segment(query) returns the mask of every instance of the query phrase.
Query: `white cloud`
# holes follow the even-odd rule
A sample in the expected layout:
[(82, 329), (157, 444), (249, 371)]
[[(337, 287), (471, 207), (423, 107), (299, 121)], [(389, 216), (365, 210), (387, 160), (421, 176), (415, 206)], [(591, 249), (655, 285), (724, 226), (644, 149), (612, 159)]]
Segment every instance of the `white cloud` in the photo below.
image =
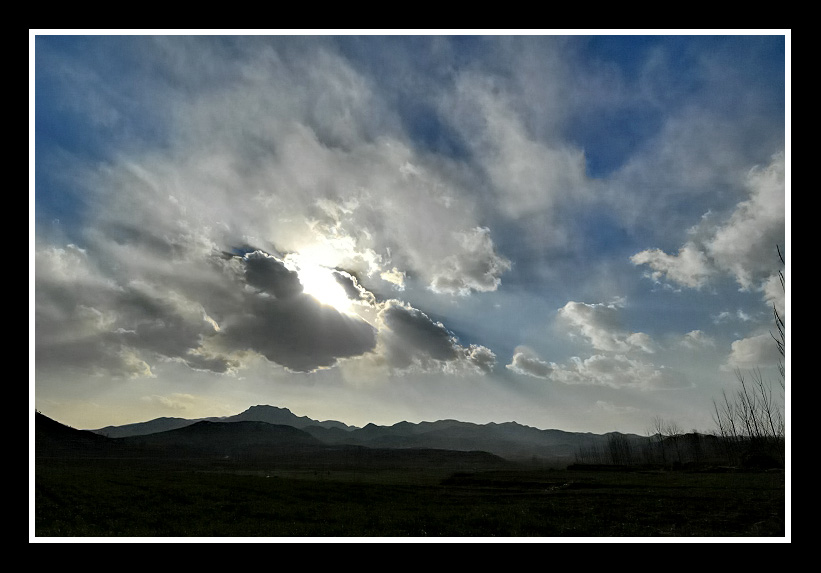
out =
[(506, 365), (506, 368), (519, 374), (532, 376), (537, 378), (550, 379), (552, 373), (554, 369), (553, 365), (540, 359), (531, 349), (523, 346), (519, 346), (515, 350), (510, 364)]
[(744, 369), (775, 365), (781, 357), (775, 341), (770, 333), (766, 333), (752, 336), (734, 341), (731, 345), (731, 350), (723, 369), (732, 370), (737, 368)]
[(764, 168), (756, 167), (749, 172), (746, 182), (749, 198), (739, 203), (727, 221), (716, 230), (705, 246), (716, 266), (734, 277), (743, 289), (756, 288), (773, 274), (773, 269), (779, 267), (775, 247), (784, 245), (785, 235), (785, 157), (782, 152), (772, 157), (772, 162)]
[(716, 344), (714, 339), (701, 330), (694, 330), (687, 333), (682, 337), (681, 344), (689, 348), (696, 349), (707, 347), (714, 347)]
[(687, 384), (678, 374), (662, 366), (657, 366), (633, 355), (654, 354), (659, 347), (648, 334), (626, 332), (620, 326), (620, 313), (625, 301), (620, 299), (607, 304), (590, 304), (571, 301), (559, 310), (559, 319), (580, 335), (598, 352), (586, 358), (574, 356), (564, 363), (549, 362), (542, 359), (532, 350), (524, 346), (517, 347), (510, 363), (505, 367), (517, 373), (571, 385), (605, 386), (618, 389), (629, 388), (646, 390), (680, 387)]
[(458, 253), (447, 257), (438, 264), (433, 265), (433, 276), (430, 287), (434, 292), (466, 295), (474, 291), (484, 292), (496, 290), (501, 282), (501, 275), (510, 268), (511, 264), (507, 259), (496, 253), (488, 228), (476, 228), (468, 232), (457, 233), (456, 238), (461, 247)]
[(764, 296), (764, 300), (767, 304), (775, 307), (781, 317), (785, 317), (786, 301), (786, 296), (785, 287), (782, 283), (780, 276), (776, 274), (770, 276), (763, 284), (762, 289)]
[[(531, 248), (544, 249), (548, 246), (558, 249), (566, 245), (570, 235), (566, 222), (560, 215), (561, 209), (589, 196), (589, 184), (585, 170), (584, 151), (547, 134), (553, 133), (544, 124), (559, 124), (566, 119), (557, 112), (552, 116), (543, 110), (554, 105), (556, 101), (519, 99), (513, 95), (522, 85), (536, 80), (532, 69), (524, 70), (532, 61), (510, 71), (514, 76), (462, 72), (456, 77), (452, 90), (441, 96), (438, 102), (439, 110), (470, 151), (474, 168), (482, 177), (474, 182), (476, 195), (481, 198), (483, 208), (493, 215), (515, 222), (527, 234)], [(546, 49), (541, 55), (544, 67), (550, 49)], [(555, 83), (555, 76), (544, 80), (542, 86)], [(553, 90), (552, 96), (558, 98), (567, 97)], [(546, 68), (541, 68), (538, 75), (546, 74)]]
[(669, 255), (658, 249), (644, 250), (632, 256), (631, 261), (636, 265), (648, 265), (651, 269), (650, 277), (657, 281), (665, 280), (671, 283), (690, 288), (702, 288), (711, 279), (721, 274), (732, 276), (744, 290), (763, 289), (772, 281), (773, 269), (779, 266), (775, 247), (785, 244), (785, 158), (783, 153), (777, 153), (766, 167), (757, 167), (749, 171), (743, 183), (747, 198), (737, 204), (731, 214), (722, 222), (717, 222), (715, 217), (704, 217), (698, 226), (689, 231), (694, 237), (681, 247), (677, 255)]
[(607, 355), (597, 354), (585, 359), (574, 357), (565, 365), (556, 367), (551, 375), (552, 380), (566, 384), (597, 385), (607, 386), (618, 389), (631, 388), (644, 390), (665, 389), (680, 387), (684, 385), (674, 374), (652, 364), (620, 354)]
[(387, 282), (391, 283), (396, 290), (404, 290), (406, 274), (395, 267), (391, 269), (380, 273), (380, 277)]
[(625, 352), (636, 349), (646, 352), (653, 352), (655, 344), (649, 336), (643, 333), (631, 333), (623, 331), (619, 325), (620, 303), (601, 303), (593, 304), (571, 301), (559, 310), (559, 315), (570, 326), (584, 336), (596, 350), (618, 352)]
[(657, 282), (666, 279), (680, 285), (692, 288), (700, 288), (705, 285), (708, 279), (714, 272), (709, 265), (707, 258), (694, 244), (688, 243), (682, 247), (677, 255), (669, 255), (658, 249), (650, 249), (637, 253), (630, 258), (634, 265), (649, 265), (652, 270), (650, 277)]

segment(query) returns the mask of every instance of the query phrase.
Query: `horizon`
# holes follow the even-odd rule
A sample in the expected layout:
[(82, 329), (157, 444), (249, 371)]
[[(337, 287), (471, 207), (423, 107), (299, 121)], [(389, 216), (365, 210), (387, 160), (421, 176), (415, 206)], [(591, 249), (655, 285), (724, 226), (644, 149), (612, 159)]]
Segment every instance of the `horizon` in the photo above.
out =
[[(435, 424), (441, 422), (454, 422), (479, 426), (486, 426), (512, 424), (541, 431), (557, 431), (571, 433), (588, 433), (604, 435), (612, 432), (604, 432), (600, 433), (562, 430), (558, 428), (543, 428), (520, 423), (514, 420), (499, 422), (478, 423), (467, 420), (461, 420), (450, 418), (431, 420), (422, 420), (416, 421), (402, 420), (389, 424), (375, 424), (370, 422), (361, 426), (348, 424), (344, 420), (326, 419), (317, 419), (305, 414), (296, 413), (287, 408), (282, 408), (268, 404), (258, 404), (249, 407), (240, 412), (222, 416), (207, 416), (191, 418), (176, 416), (163, 416), (129, 423), (91, 428), (71, 428), (79, 430), (96, 432), (108, 428), (115, 428), (132, 425), (143, 424), (165, 419), (182, 420), (191, 421), (195, 423), (201, 421), (218, 421), (242, 414), (256, 407), (268, 407), (286, 411), (298, 418), (307, 418), (318, 423), (340, 423), (352, 430), (361, 429), (370, 425), (378, 427), (391, 427), (400, 424), (411, 424), (415, 425), (428, 424)], [(643, 437), (649, 435), (656, 435), (647, 433), (639, 434), (628, 432), (614, 432), (629, 435), (635, 435)], [(36, 413), (43, 415), (57, 422), (63, 423), (36, 409)], [(686, 434), (691, 432), (682, 432)]]
[[(759, 372), (769, 384), (780, 379), (773, 309), (786, 318), (790, 307), (790, 32), (688, 34), (400, 35), (90, 35), (30, 32), (30, 403), (43, 414), (74, 428), (95, 429), (171, 417), (188, 419), (236, 415), (255, 405), (271, 405), (318, 421), (333, 420), (357, 427), (452, 420), (478, 424), (514, 422), (539, 429), (645, 435), (655, 416), (702, 434), (714, 430), (713, 401), (735, 391), (738, 373)], [(789, 426), (789, 382), (782, 396)]]

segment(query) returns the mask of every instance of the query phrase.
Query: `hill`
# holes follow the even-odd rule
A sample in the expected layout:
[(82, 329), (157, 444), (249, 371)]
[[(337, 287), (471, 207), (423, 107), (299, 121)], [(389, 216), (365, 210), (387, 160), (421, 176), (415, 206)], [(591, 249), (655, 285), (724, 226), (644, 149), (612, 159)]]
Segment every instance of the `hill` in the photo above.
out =
[(42, 459), (52, 458), (106, 456), (115, 454), (118, 450), (116, 442), (110, 439), (87, 430), (78, 430), (62, 424), (38, 412), (35, 412), (35, 456)]
[[(512, 422), (479, 424), (450, 419), (416, 423), (404, 421), (390, 426), (379, 426), (372, 423), (360, 428), (332, 420), (320, 421), (304, 416), (297, 416), (287, 409), (268, 405), (256, 405), (234, 416), (188, 420), (179, 418), (158, 418), (148, 422), (102, 428), (93, 432), (111, 437), (135, 437), (175, 430), (204, 423), (217, 423), (260, 422), (299, 429), (326, 446), (355, 446), (376, 449), (434, 449), (465, 452), (484, 451), (508, 460), (521, 461), (537, 461), (558, 467), (573, 463), (579, 450), (606, 448), (609, 434), (604, 435), (548, 429), (544, 430)], [(636, 444), (646, 442), (646, 437), (624, 434), (625, 439)]]
[(152, 434), (119, 438), (109, 438), (90, 431), (70, 428), (37, 412), (35, 429), (35, 456), (39, 463), (55, 459), (109, 459), (128, 460), (133, 464), (152, 461), (166, 463), (170, 461), (176, 464), (190, 462), (225, 465), (265, 463), (276, 463), (278, 467), (333, 469), (349, 468), (354, 469), (448, 468), (452, 470), (470, 470), (505, 467), (508, 463), (499, 456), (479, 451), (454, 451), (432, 448), (375, 448), (356, 445), (328, 445), (305, 431), (289, 426), (253, 421), (219, 421), (201, 420), (183, 427)]
[(292, 426), (271, 424), (266, 422), (250, 421), (224, 422), (200, 421), (181, 428), (147, 435), (126, 437), (121, 439), (127, 445), (164, 452), (173, 453), (178, 456), (193, 455), (205, 455), (224, 458), (272, 456), (316, 450), (324, 448), (325, 444), (309, 434)]
[(334, 420), (319, 421), (303, 416), (297, 416), (288, 409), (265, 405), (256, 405), (237, 415), (225, 417), (212, 417), (192, 419), (188, 419), (173, 417), (161, 417), (147, 421), (117, 426), (108, 426), (90, 431), (111, 438), (129, 437), (152, 434), (185, 427), (202, 421), (221, 422), (256, 421), (279, 425), (285, 425), (297, 428), (304, 428), (310, 426), (315, 426), (328, 429), (333, 428), (344, 430), (349, 430), (355, 428)]

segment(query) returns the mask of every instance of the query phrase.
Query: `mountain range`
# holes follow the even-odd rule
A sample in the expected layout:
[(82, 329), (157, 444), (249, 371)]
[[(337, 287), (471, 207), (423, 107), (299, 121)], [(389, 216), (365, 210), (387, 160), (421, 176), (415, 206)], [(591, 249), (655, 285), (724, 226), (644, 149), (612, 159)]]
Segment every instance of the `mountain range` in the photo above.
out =
[[(190, 449), (209, 447), (230, 431), (233, 452), (267, 442), (269, 451), (275, 441), (281, 450), (286, 442), (291, 453), (326, 448), (353, 448), (379, 450), (441, 450), (457, 452), (485, 452), (506, 460), (536, 460), (559, 466), (573, 463), (577, 452), (584, 448), (606, 448), (610, 434), (598, 434), (539, 429), (514, 422), (479, 424), (448, 419), (431, 422), (412, 423), (405, 421), (389, 426), (379, 426), (372, 423), (360, 428), (333, 420), (319, 421), (293, 414), (289, 409), (266, 405), (258, 405), (234, 416), (191, 419), (163, 417), (144, 422), (89, 430), (90, 434), (124, 440), (128, 443), (145, 446), (176, 441)], [(646, 437), (630, 434), (619, 434), (631, 441), (647, 441)], [(275, 432), (278, 440), (272, 439)]]
[(315, 426), (323, 428), (338, 428), (344, 430), (350, 430), (356, 428), (334, 420), (319, 421), (303, 416), (297, 416), (288, 409), (265, 405), (256, 405), (237, 415), (224, 417), (213, 417), (190, 419), (171, 417), (161, 417), (149, 421), (117, 426), (108, 426), (90, 431), (107, 437), (116, 438), (144, 435), (181, 428), (200, 421), (221, 422), (255, 421), (301, 428)]

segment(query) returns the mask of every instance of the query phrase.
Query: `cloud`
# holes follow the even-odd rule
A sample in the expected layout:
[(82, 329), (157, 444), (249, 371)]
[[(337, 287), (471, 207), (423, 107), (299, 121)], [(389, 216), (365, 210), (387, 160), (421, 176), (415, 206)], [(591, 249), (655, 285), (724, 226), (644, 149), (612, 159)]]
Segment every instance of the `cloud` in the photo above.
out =
[(632, 256), (631, 261), (636, 265), (648, 265), (652, 270), (650, 277), (657, 281), (665, 280), (670, 283), (689, 288), (701, 288), (717, 275), (729, 275), (745, 290), (768, 288), (768, 297), (772, 293), (773, 269), (777, 268), (776, 247), (785, 244), (785, 157), (782, 152), (772, 156), (770, 163), (764, 167), (755, 167), (748, 172), (743, 182), (746, 198), (735, 205), (731, 213), (722, 221), (716, 221), (716, 217), (706, 214), (698, 225), (690, 230), (693, 239), (687, 241), (679, 250), (678, 255), (669, 255), (658, 249), (644, 250)]
[(701, 330), (693, 330), (684, 335), (681, 340), (681, 344), (692, 349), (698, 349), (706, 347), (713, 347), (717, 344), (714, 339)]
[(406, 274), (395, 267), (391, 269), (380, 273), (380, 277), (383, 280), (392, 284), (394, 289), (400, 291), (405, 289), (405, 280)]
[(775, 365), (782, 358), (771, 334), (767, 333), (752, 336), (734, 341), (731, 345), (731, 350), (726, 362), (722, 368), (726, 370), (745, 369)]
[(484, 346), (475, 344), (471, 344), (467, 347), (461, 347), (460, 352), (464, 358), (462, 362), (474, 368), (480, 372), (486, 374), (490, 374), (494, 370), (497, 360), (495, 353), (490, 349)]
[[(618, 299), (610, 303), (591, 304), (571, 301), (559, 310), (559, 323), (569, 327), (572, 335), (578, 334), (598, 352), (586, 358), (572, 356), (563, 363), (542, 360), (532, 349), (520, 345), (515, 349), (511, 362), (505, 367), (516, 373), (570, 385), (605, 386), (618, 389), (627, 388), (650, 390), (682, 387), (687, 384), (677, 373), (663, 366), (657, 366), (639, 357), (657, 352), (658, 346), (646, 333), (630, 333), (620, 327), (620, 313), (625, 301)], [(699, 338), (694, 333), (692, 338)]]
[[(241, 353), (255, 352), (291, 370), (306, 371), (331, 366), (340, 358), (360, 355), (373, 349), (376, 339), (374, 328), (359, 317), (344, 315), (304, 294), (296, 272), (287, 269), (281, 260), (258, 249), (238, 257), (213, 252), (190, 274), (153, 277), (147, 274), (125, 280), (103, 277), (102, 270), (93, 268), (85, 251), (75, 248), (67, 250), (45, 249), (39, 253), (37, 275), (37, 345), (40, 369), (63, 364), (119, 375), (150, 375), (150, 362), (160, 359), (181, 361), (194, 369), (225, 373), (241, 367)], [(186, 261), (179, 269), (196, 267), (192, 261)]]
[(764, 296), (764, 301), (773, 306), (782, 318), (785, 314), (786, 304), (786, 298), (785, 285), (779, 275), (771, 275), (763, 284), (762, 289)]
[(484, 346), (473, 344), (466, 347), (440, 322), (434, 322), (428, 315), (404, 302), (392, 299), (382, 304), (377, 323), (379, 331), (379, 343), (375, 353), (391, 371), (463, 372), (490, 373), (495, 365), (496, 357), (492, 351)]
[(674, 374), (652, 364), (622, 355), (607, 355), (597, 354), (585, 359), (574, 357), (565, 365), (555, 368), (551, 376), (552, 380), (566, 384), (599, 385), (618, 389), (633, 388), (645, 390), (681, 387), (684, 385)]
[(656, 282), (660, 282), (665, 279), (674, 283), (691, 288), (700, 288), (704, 286), (711, 275), (715, 272), (708, 262), (706, 255), (698, 250), (694, 244), (688, 243), (681, 248), (677, 255), (669, 255), (658, 249), (645, 250), (632, 256), (630, 260), (636, 265), (648, 265), (652, 270), (649, 276)]
[(631, 333), (623, 331), (619, 326), (620, 302), (606, 304), (602, 303), (591, 304), (571, 301), (559, 310), (559, 316), (574, 330), (580, 333), (597, 351), (626, 352), (632, 350), (639, 350), (649, 353), (654, 351), (655, 345), (651, 338), (643, 333)]
[(294, 297), (303, 292), (303, 286), (300, 282), (297, 272), (289, 269), (285, 266), (284, 262), (269, 254), (257, 250), (243, 256), (245, 282), (256, 289), (261, 293), (267, 293), (278, 299), (286, 299)]
[[(432, 157), (410, 143), (398, 117), (374, 82), (332, 49), (333, 41), (292, 43), (252, 38), (149, 37), (122, 42), (123, 54), (144, 64), (122, 72), (132, 90), (126, 99), (115, 88), (96, 95), (111, 118), (127, 118), (135, 105), (158, 130), (139, 132), (123, 152), (99, 162), (72, 165), (72, 182), (87, 205), (76, 247), (39, 249), (36, 275), (38, 368), (65, 363), (120, 375), (146, 376), (158, 360), (179, 361), (194, 369), (231, 374), (242, 367), (245, 354), (253, 352), (293, 371), (310, 371), (374, 352), (379, 341), (393, 367), (463, 365), (485, 373), (492, 370), (496, 355), (484, 346), (457, 343), (445, 329), (409, 306), (377, 303), (371, 284), (403, 289), (411, 282), (441, 293), (465, 295), (496, 290), (512, 264), (497, 251), (490, 227), (478, 224), (482, 217), (471, 187), (475, 180), (462, 165), (446, 157)], [(317, 304), (305, 292), (292, 262), (297, 256), (336, 270), (335, 278), (351, 299), (361, 303), (360, 315), (345, 314)], [(54, 53), (71, 79), (94, 73), (94, 58), (66, 61)], [(72, 80), (73, 88), (83, 93), (83, 83)], [(78, 105), (92, 101), (79, 92)]]
[[(537, 253), (567, 248), (571, 234), (568, 222), (563, 216), (564, 210), (591, 196), (583, 150), (556, 138), (552, 128), (568, 119), (558, 102), (572, 100), (554, 86), (564, 81), (577, 87), (576, 76), (555, 57), (555, 46), (549, 41), (545, 44), (518, 44), (522, 52), (512, 68), (503, 73), (493, 69), (462, 71), (455, 76), (452, 85), (435, 100), (438, 111), (466, 149), (471, 168), (478, 176), (471, 184), (478, 203), (489, 219), (515, 225), (526, 238), (526, 247)], [(534, 87), (534, 81), (552, 96), (545, 99), (543, 91), (538, 101), (520, 97), (522, 88), (528, 90)]]
[(376, 343), (376, 329), (359, 317), (345, 314), (332, 307), (324, 305), (304, 292), (297, 272), (289, 269), (283, 260), (258, 249), (234, 259), (240, 263), (243, 282), (254, 290), (244, 290), (241, 283), (236, 285), (240, 298), (237, 308), (221, 321), (219, 333), (215, 337), (215, 344), (229, 353), (250, 351), (258, 353), (275, 363), (294, 371), (306, 372), (335, 365), (339, 359), (361, 355), (373, 349)]
[(750, 197), (737, 205), (727, 221), (716, 229), (706, 246), (711, 257), (719, 268), (731, 274), (743, 289), (753, 289), (771, 277), (777, 264), (775, 248), (784, 244), (785, 234), (786, 201), (785, 188), (785, 155), (780, 153), (775, 155), (768, 166), (751, 168), (745, 183)]
[(617, 389), (626, 389), (655, 390), (682, 387), (687, 384), (675, 374), (662, 367), (658, 367), (650, 363), (621, 354), (597, 354), (584, 359), (572, 356), (564, 365), (542, 360), (530, 349), (521, 346), (516, 348), (510, 364), (505, 367), (516, 373), (570, 385), (605, 386)]
[(112, 277), (107, 277), (92, 263), (87, 251), (71, 245), (64, 249), (46, 248), (35, 251), (36, 271), (35, 350), (38, 357), (37, 367), (44, 370), (77, 369), (91, 374), (118, 377), (152, 376), (148, 356), (158, 355), (185, 360), (188, 351), (199, 346), (201, 339), (215, 332), (214, 327), (201, 305), (175, 290), (160, 291), (153, 284), (142, 281), (121, 284)]
[(530, 349), (523, 346), (518, 346), (515, 350), (510, 364), (506, 365), (506, 368), (516, 373), (549, 380), (554, 370), (554, 366), (547, 362), (543, 361)]
[(430, 287), (434, 292), (466, 295), (474, 291), (484, 292), (496, 290), (501, 282), (500, 276), (511, 267), (510, 261), (495, 252), (489, 228), (476, 228), (468, 232), (455, 233), (461, 248), (458, 254), (449, 255), (442, 262), (435, 265)]
[[(138, 151), (86, 176), (84, 193), (94, 198), (97, 229), (105, 219), (104, 235), (116, 232), (125, 240), (160, 238), (187, 234), (220, 248), (249, 242), (269, 252), (309, 254), (327, 266), (376, 277), (401, 285), (400, 277), (411, 275), (445, 290), (462, 292), (494, 290), (508, 266), (493, 250), (492, 232), (479, 224), (480, 216), (472, 187), (476, 181), (462, 165), (447, 158), (431, 156), (411, 144), (385, 94), (349, 62), (331, 50), (332, 41), (305, 42), (303, 51), (276, 40), (232, 39), (230, 46), (212, 38), (148, 39), (140, 48), (140, 60), (164, 72), (150, 77), (154, 93), (138, 92), (133, 97), (149, 99), (156, 108), (155, 116), (167, 113), (168, 154)], [(192, 91), (191, 98), (172, 98), (181, 84)], [(200, 57), (209, 53), (210, 65), (203, 71)], [(194, 71), (216, 81), (204, 82)], [(430, 261), (447, 261), (433, 268)], [(109, 194), (108, 189), (129, 190)]]

